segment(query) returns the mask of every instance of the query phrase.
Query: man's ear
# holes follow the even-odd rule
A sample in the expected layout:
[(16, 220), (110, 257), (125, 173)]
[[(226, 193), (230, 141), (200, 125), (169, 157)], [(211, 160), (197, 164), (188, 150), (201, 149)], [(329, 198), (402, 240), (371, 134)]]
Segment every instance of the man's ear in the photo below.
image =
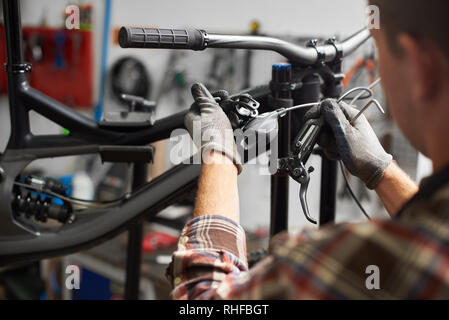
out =
[(438, 67), (438, 63), (441, 61), (436, 48), (429, 41), (425, 43), (416, 39), (408, 34), (399, 34), (397, 40), (402, 52), (402, 59), (405, 59), (410, 70), (409, 74), (412, 78), (408, 79), (411, 83), (412, 97), (417, 100), (424, 100), (433, 99), (438, 92), (441, 78), (441, 71)]

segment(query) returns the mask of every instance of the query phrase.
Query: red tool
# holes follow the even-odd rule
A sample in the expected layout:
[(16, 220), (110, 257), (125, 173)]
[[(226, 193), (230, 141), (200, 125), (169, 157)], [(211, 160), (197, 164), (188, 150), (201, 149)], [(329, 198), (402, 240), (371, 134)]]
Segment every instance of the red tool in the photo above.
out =
[(170, 247), (176, 244), (178, 240), (178, 238), (173, 236), (166, 233), (154, 231), (146, 234), (143, 239), (142, 244), (142, 248), (143, 252), (148, 253), (152, 253), (156, 251), (157, 249), (166, 248)]

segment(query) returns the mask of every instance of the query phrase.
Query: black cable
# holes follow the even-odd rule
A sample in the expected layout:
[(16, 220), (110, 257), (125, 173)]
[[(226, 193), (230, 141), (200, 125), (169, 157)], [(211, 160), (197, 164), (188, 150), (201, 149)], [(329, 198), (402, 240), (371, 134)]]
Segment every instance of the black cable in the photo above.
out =
[(339, 164), (340, 162), (340, 167), (343, 177), (345, 181), (346, 187), (348, 190), (353, 199), (364, 215), (368, 220), (371, 220), (370, 216), (367, 213), (355, 195), (350, 185), (344, 169), (344, 167), (343, 163), (340, 159)]
[(82, 199), (69, 196), (67, 198), (75, 201), (89, 203), (95, 203), (103, 205), (114, 204), (126, 200), (130, 195), (131, 194), (127, 193), (126, 194), (118, 198), (111, 200), (101, 200), (103, 201), (94, 200)]
[(113, 200), (103, 201), (90, 200), (80, 199), (68, 196), (61, 195), (50, 190), (43, 189), (27, 184), (18, 182), (14, 182), (15, 186), (26, 188), (33, 190), (37, 192), (43, 193), (53, 197), (58, 198), (71, 203), (74, 204), (89, 207), (103, 207), (118, 204), (125, 200), (129, 197), (129, 194), (125, 194), (125, 195), (119, 198)]

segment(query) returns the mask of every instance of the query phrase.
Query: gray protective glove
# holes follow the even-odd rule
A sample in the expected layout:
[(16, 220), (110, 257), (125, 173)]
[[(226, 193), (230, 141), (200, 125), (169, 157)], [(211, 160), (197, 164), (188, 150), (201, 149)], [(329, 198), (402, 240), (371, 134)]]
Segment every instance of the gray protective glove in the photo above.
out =
[(324, 131), (319, 140), (319, 144), (325, 149), (325, 155), (334, 160), (342, 160), (350, 173), (358, 177), (366, 184), (369, 189), (374, 189), (378, 184), (382, 178), (387, 167), (392, 161), (392, 156), (384, 150), (377, 137), (364, 115), (360, 116), (353, 125), (349, 124), (351, 120), (359, 111), (344, 102), (337, 103), (335, 99), (326, 99), (319, 105), (309, 110), (305, 116), (306, 120), (322, 116), (326, 124)]
[(230, 122), (228, 118), (214, 98), (205, 86), (200, 83), (194, 83), (191, 89), (192, 94), (195, 101), (192, 105), (184, 120), (185, 125), (194, 142), (204, 156), (209, 155), (212, 150), (220, 152), (224, 154), (234, 162), (240, 175), (242, 170), (241, 159), (236, 147), (234, 140), (234, 136)]

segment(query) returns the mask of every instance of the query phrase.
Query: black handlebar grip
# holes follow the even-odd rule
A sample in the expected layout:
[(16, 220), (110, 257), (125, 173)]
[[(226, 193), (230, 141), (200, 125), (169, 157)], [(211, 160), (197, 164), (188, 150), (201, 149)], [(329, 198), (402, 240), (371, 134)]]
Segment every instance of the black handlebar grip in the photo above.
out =
[(129, 27), (122, 27), (119, 32), (118, 39), (119, 43), (122, 48), (152, 48), (175, 49), (179, 49), (202, 50), (206, 48), (206, 32), (201, 30), (193, 29), (167, 29), (151, 28)]

